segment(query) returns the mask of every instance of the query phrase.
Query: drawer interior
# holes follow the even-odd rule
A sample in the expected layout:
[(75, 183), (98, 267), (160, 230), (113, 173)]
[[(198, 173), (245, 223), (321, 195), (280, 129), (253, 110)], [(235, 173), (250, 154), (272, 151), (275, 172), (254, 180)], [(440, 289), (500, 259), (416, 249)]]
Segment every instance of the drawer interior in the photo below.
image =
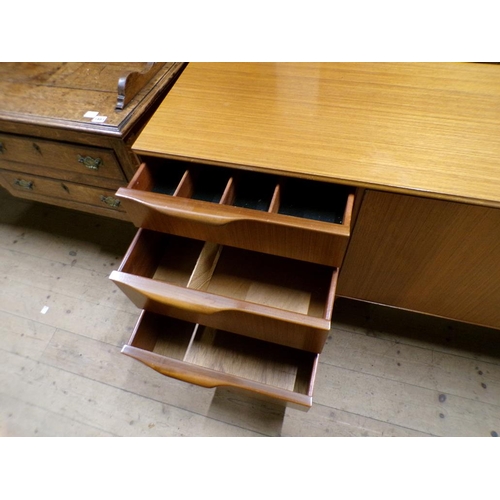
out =
[(143, 229), (138, 232), (134, 245), (122, 264), (121, 271), (184, 287), (293, 312), (319, 318), (330, 318), (333, 301), (335, 268), (323, 265), (276, 256), (158, 232)]
[(165, 357), (259, 383), (306, 395), (311, 393), (317, 355), (312, 353), (289, 347), (282, 346), (216, 329), (144, 311), (130, 342), (131, 346)]
[(280, 193), (281, 197), (278, 212), (281, 214), (339, 224), (343, 223), (345, 210), (349, 191), (343, 186), (300, 179), (291, 178), (285, 180)]
[(354, 192), (352, 187), (303, 179), (287, 178), (264, 173), (154, 158), (148, 158), (148, 163), (143, 168), (141, 175), (131, 183), (130, 188), (150, 191), (163, 194), (188, 198), (211, 203), (230, 205), (251, 210), (276, 213), (287, 216), (336, 224), (349, 224), (350, 209), (348, 199)]

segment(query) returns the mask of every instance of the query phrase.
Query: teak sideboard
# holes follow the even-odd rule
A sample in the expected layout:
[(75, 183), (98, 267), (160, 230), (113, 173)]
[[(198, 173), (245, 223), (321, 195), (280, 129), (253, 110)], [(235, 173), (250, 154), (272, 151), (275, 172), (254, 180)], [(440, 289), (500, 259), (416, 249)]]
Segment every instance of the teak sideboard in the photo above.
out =
[(467, 63), (300, 64), (282, 63), (190, 63), (133, 145), (143, 163), (127, 188), (121, 187), (116, 195), (139, 231), (119, 269), (112, 278), (142, 311), (134, 333), (122, 351), (168, 376), (208, 387), (223, 385), (246, 390), (305, 409), (311, 406), (317, 363), (330, 327), (335, 297), (342, 296), (500, 329), (500, 68), (495, 65)]
[(184, 67), (183, 63), (24, 63), (0, 63), (0, 184), (14, 196), (121, 219), (126, 219), (126, 214), (114, 194), (119, 187), (127, 185), (139, 165), (137, 156), (131, 149), (131, 145)]

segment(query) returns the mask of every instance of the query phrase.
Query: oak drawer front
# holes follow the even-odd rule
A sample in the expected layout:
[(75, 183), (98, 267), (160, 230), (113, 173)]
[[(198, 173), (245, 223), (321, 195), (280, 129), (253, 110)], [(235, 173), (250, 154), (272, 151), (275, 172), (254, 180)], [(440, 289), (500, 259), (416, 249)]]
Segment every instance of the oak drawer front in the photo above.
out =
[(118, 270), (111, 273), (110, 277), (132, 301), (135, 305), (141, 309), (283, 345), (318, 353), (322, 351), (330, 328), (337, 276), (337, 268), (260, 253), (147, 230), (140, 229)]
[(272, 175), (203, 165), (192, 165), (181, 162), (151, 159), (152, 165), (143, 164), (127, 188), (119, 188), (117, 195), (135, 226), (173, 234), (210, 241), (261, 252), (338, 267), (341, 265), (349, 239), (354, 193), (351, 187), (306, 180), (276, 177)]
[(18, 170), (15, 165), (19, 163), (19, 169), (25, 170), (27, 165), (33, 169), (33, 173), (44, 175), (50, 168), (51, 176), (58, 177), (54, 172), (61, 171), (87, 177), (90, 181), (93, 178), (113, 179), (120, 181), (126, 181), (125, 177), (115, 156), (113, 150), (83, 145), (61, 143), (34, 138), (4, 134), (0, 134), (0, 166), (3, 161), (9, 162), (8, 169)]
[(256, 395), (300, 409), (307, 410), (311, 407), (314, 382), (319, 354), (312, 353), (278, 345), (259, 340), (149, 312), (142, 311), (131, 338), (121, 352), (138, 360), (164, 375), (208, 388), (223, 386), (249, 391)]
[(51, 202), (58, 199), (87, 204), (117, 211), (124, 212), (119, 200), (114, 195), (114, 190), (100, 188), (42, 177), (15, 172), (7, 171), (0, 171), (0, 176), (2, 179), (2, 184), (12, 195), (36, 201), (44, 201), (48, 200)]

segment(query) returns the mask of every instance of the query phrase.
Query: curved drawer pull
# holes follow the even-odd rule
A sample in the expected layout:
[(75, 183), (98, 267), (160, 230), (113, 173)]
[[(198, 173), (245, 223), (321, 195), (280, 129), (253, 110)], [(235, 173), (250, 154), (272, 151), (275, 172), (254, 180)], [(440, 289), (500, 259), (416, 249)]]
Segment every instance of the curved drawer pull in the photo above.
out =
[(211, 213), (196, 212), (191, 210), (186, 210), (179, 207), (160, 205), (152, 205), (152, 207), (161, 213), (168, 216), (182, 218), (191, 221), (214, 226), (221, 226), (232, 223), (238, 220), (247, 220), (248, 216), (239, 216), (229, 215), (223, 211), (225, 209), (220, 210), (218, 206), (214, 207), (218, 212), (214, 211)]
[(165, 195), (152, 192), (137, 192), (132, 189), (120, 187), (117, 192), (118, 197), (128, 203), (132, 203), (149, 210), (154, 211), (163, 216), (175, 218), (214, 227), (214, 228), (226, 226), (235, 223), (246, 223), (271, 225), (285, 228), (289, 227), (294, 229), (298, 227), (308, 231), (320, 231), (326, 234), (336, 235), (340, 238), (348, 238), (350, 234), (350, 226), (323, 222), (311, 219), (298, 219), (273, 213), (244, 209), (235, 206), (214, 204), (209, 210), (201, 209), (201, 205), (193, 199), (173, 196), (168, 198), (168, 205), (165, 203)]
[(120, 204), (120, 200), (117, 199), (109, 196), (107, 197), (101, 195), (100, 198), (101, 201), (105, 203), (109, 206), (115, 208), (119, 206)]
[[(165, 205), (156, 201), (156, 193), (144, 193), (144, 196), (140, 197), (132, 195), (124, 194), (126, 192), (124, 188), (119, 188), (117, 193), (120, 198), (132, 201), (156, 211), (161, 214), (167, 216), (187, 220), (212, 226), (221, 226), (240, 221), (245, 221), (249, 220), (249, 216), (240, 214), (233, 211), (236, 207), (215, 205), (210, 212), (196, 211), (192, 204), (192, 200), (187, 198), (174, 198), (169, 201), (170, 205)], [(255, 214), (253, 218), (259, 216)]]
[(129, 345), (124, 345), (121, 351), (122, 353), (140, 361), (155, 370), (164, 375), (207, 388), (211, 388), (223, 385), (230, 386), (232, 385), (237, 387), (242, 384), (232, 384), (227, 381), (234, 378), (224, 374), (212, 373), (212, 370), (192, 365), (188, 365), (181, 361), (169, 358), (161, 357), (156, 354), (141, 350)]
[(85, 167), (91, 170), (98, 170), (100, 166), (101, 166), (103, 162), (100, 158), (93, 158), (89, 156), (84, 157), (80, 155), (77, 156), (78, 162), (82, 163)]
[(34, 187), (34, 185), (33, 181), (28, 181), (21, 179), (15, 179), (14, 184), (26, 189), (32, 190)]
[(162, 356), (128, 345), (124, 345), (121, 352), (126, 355), (139, 361), (163, 375), (193, 384), (206, 388), (223, 387), (233, 387), (239, 389), (245, 389), (255, 393), (261, 394), (286, 403), (290, 403), (297, 408), (302, 409), (309, 409), (312, 405), (312, 396), (309, 394), (303, 394), (275, 386), (265, 384), (236, 376), (228, 373), (220, 372), (207, 368), (193, 364), (189, 364), (179, 360)]
[[(309, 327), (320, 330), (330, 330), (331, 324), (331, 311), (328, 319), (311, 316), (298, 312), (281, 309), (224, 296), (211, 294), (212, 293), (182, 287), (164, 282), (159, 282), (152, 279), (130, 274), (120, 271), (112, 271), (109, 278), (116, 283), (129, 298), (133, 296), (140, 301), (135, 304), (143, 310), (146, 303), (150, 304), (155, 303), (161, 308), (187, 311), (192, 315), (203, 315), (207, 316), (225, 314), (233, 314), (240, 318), (249, 315), (280, 321), (295, 325)], [(163, 310), (161, 314), (167, 314)]]

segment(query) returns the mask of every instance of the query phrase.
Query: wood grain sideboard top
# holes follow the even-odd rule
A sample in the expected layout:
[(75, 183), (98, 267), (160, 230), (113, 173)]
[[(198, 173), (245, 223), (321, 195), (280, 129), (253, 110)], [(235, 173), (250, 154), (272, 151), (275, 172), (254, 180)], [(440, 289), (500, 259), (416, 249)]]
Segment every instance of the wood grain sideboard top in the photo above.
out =
[(136, 141), (133, 147), (137, 153), (170, 158), (180, 157), (203, 162), (335, 182), (353, 185), (492, 206), (500, 206), (500, 65), (469, 63), (190, 63)]
[(120, 79), (125, 75), (140, 74), (149, 68), (147, 63), (117, 62), (86, 63), (82, 62), (2, 62), (0, 66), (0, 122), (9, 125), (9, 131), (23, 133), (22, 124), (53, 127), (61, 129), (94, 132), (106, 135), (125, 136), (149, 108), (154, 99), (184, 67), (184, 63), (157, 63), (158, 68), (151, 77), (141, 82), (142, 88), (134, 88), (134, 96), (121, 111), (116, 109)]

